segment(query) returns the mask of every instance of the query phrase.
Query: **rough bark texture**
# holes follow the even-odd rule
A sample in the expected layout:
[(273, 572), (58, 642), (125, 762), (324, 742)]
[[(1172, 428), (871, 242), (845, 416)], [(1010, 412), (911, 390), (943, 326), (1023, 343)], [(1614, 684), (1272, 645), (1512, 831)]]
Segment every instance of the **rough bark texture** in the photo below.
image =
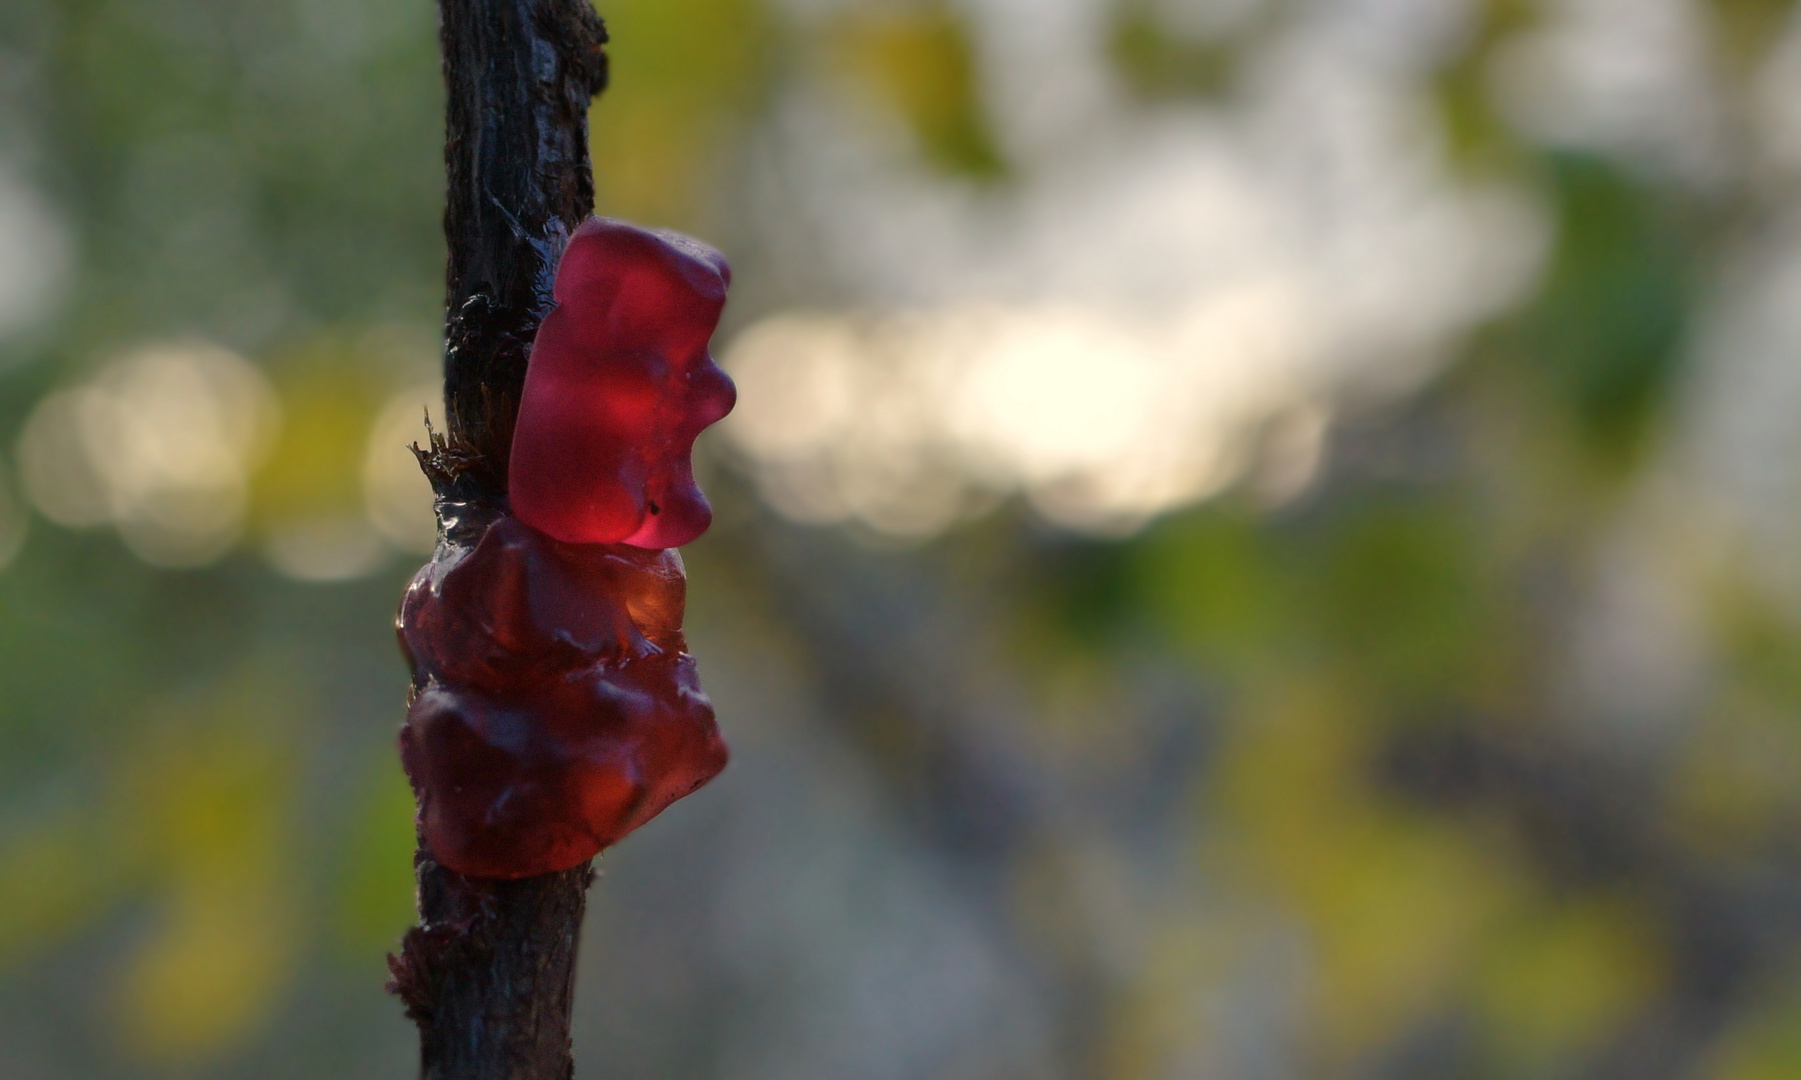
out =
[(473, 880), (436, 865), (422, 847), (415, 856), (421, 924), (407, 933), (400, 957), (390, 957), (391, 988), (401, 996), (421, 1036), (421, 1076), (433, 1080), (568, 1080), (573, 1074), (570, 1022), (579, 931), (592, 872), (587, 865), (563, 873), (512, 881)]
[(555, 264), (570, 232), (591, 212), (593, 197), (586, 128), (587, 106), (606, 84), (605, 29), (585, 0), (440, 0), (441, 36), (447, 94), (446, 169), (449, 189), (444, 224), (449, 249), (445, 373), (450, 445), (462, 454), (461, 467), (491, 493), (504, 492), (510, 437), (533, 334), (550, 307)]
[[(585, 113), (606, 82), (605, 28), (586, 0), (439, 0), (447, 104), (445, 229), (448, 245), (445, 381), (448, 429), (419, 456), (440, 497), (440, 514), (450, 541), (470, 507), (504, 505), (508, 449), (531, 342), (538, 324), (550, 307), (553, 272), (568, 234), (591, 212), (593, 196)], [(390, 960), (391, 984), (421, 1032), (421, 1076), (429, 1080), (567, 1080), (574, 1074), (569, 1029), (579, 934), (591, 868), (515, 881), (474, 880), (438, 866), (422, 845), (415, 858), (420, 921)]]

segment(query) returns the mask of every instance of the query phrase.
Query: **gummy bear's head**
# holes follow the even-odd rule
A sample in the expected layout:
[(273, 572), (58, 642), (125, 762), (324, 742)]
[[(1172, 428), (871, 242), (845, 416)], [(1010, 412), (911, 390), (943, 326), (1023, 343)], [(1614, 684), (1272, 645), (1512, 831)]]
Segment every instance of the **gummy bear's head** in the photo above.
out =
[(688, 237), (646, 230), (611, 219), (593, 218), (577, 229), (564, 254), (555, 281), (556, 307), (537, 331), (512, 445), (509, 480), (512, 509), (525, 523), (568, 543), (621, 543), (648, 548), (676, 547), (697, 537), (709, 525), (712, 511), (693, 480), (692, 445), (701, 430), (725, 416), (736, 400), (733, 385), (707, 350), (724, 305), (731, 272), (721, 253)]

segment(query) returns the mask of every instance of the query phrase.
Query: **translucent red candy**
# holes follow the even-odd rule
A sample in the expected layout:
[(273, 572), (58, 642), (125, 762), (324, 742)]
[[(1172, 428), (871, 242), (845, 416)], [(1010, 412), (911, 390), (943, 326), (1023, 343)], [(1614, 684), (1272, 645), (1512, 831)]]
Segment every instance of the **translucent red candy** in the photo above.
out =
[(591, 218), (575, 232), (561, 260), (553, 289), (558, 305), (542, 323), (533, 345), (512, 445), (509, 480), (512, 509), (522, 520), (556, 539), (571, 543), (619, 543), (655, 549), (679, 546), (697, 538), (709, 525), (712, 511), (694, 481), (690, 454), (698, 433), (727, 414), (736, 400), (734, 387), (707, 350), (725, 302), (731, 272), (722, 254), (703, 244), (675, 234), (649, 231), (613, 219)]
[(707, 352), (731, 275), (721, 254), (695, 241), (606, 219), (590, 219), (573, 236), (558, 267), (554, 308), (536, 336), (515, 429), (509, 472), (511, 515), (453, 506), (439, 551), (414, 579), (402, 604), (398, 628), (415, 677), (400, 753), (418, 799), (420, 830), (435, 860), (454, 871), (477, 877), (518, 878), (576, 867), (713, 778), (728, 756), (681, 633), (686, 581), (675, 547), (696, 538), (710, 523), (711, 511), (694, 482), (690, 455), (697, 434), (731, 410), (736, 391)]
[(511, 879), (576, 867), (711, 779), (725, 766), (728, 755), (681, 632), (686, 582), (678, 553), (620, 545), (563, 544), (511, 516), (495, 515), (471, 545), (446, 542), (413, 580), (402, 603), (398, 628), (414, 672), (415, 692), (400, 739), (403, 763), (416, 791), (422, 835), (436, 861), (465, 875)]

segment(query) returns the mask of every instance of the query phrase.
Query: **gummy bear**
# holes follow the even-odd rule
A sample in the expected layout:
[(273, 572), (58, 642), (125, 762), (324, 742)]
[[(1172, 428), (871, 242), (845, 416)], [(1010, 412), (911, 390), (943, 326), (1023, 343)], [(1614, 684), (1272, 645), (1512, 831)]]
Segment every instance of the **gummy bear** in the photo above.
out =
[(476, 877), (515, 878), (559, 871), (579, 865), (719, 774), (728, 756), (681, 633), (686, 581), (678, 553), (623, 545), (579, 545), (560, 542), (512, 516), (491, 511), (459, 530), (474, 542), (446, 539), (407, 589), (397, 625), (413, 670), (415, 690), (401, 736), (401, 758), (418, 796), (420, 830), (435, 860), (453, 870)]
[(538, 329), (528, 367), (512, 444), (508, 481), (513, 512), (536, 529), (566, 543), (619, 543), (651, 549), (680, 546), (699, 536), (711, 521), (711, 509), (695, 483), (690, 457), (701, 430), (725, 416), (735, 403), (735, 386), (709, 355), (709, 342), (725, 303), (731, 272), (723, 256), (706, 244), (672, 233), (650, 231), (616, 220), (592, 217), (575, 231), (560, 262), (553, 289), (557, 305)]

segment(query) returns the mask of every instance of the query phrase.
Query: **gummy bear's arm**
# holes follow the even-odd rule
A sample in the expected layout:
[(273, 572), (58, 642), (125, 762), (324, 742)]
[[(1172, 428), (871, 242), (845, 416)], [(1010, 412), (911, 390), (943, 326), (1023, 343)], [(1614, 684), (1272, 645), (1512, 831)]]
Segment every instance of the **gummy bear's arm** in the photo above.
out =
[(618, 575), (617, 591), (635, 628), (652, 644), (665, 653), (683, 653), (687, 649), (682, 630), (685, 611), (686, 579), (681, 557), (674, 549), (652, 551), (621, 546), (611, 557)]

